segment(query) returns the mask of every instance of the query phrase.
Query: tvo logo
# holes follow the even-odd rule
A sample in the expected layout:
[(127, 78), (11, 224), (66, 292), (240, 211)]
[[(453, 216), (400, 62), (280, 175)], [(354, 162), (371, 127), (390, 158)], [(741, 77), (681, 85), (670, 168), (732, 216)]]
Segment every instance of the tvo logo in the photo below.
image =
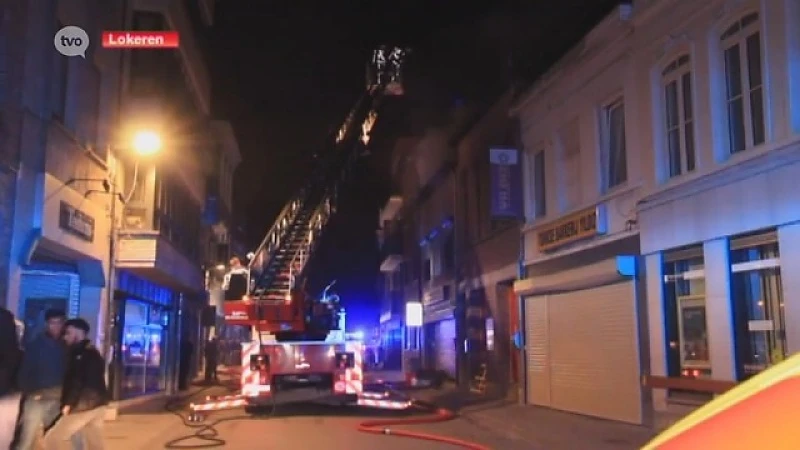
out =
[(66, 26), (59, 30), (54, 37), (54, 45), (56, 50), (61, 54), (68, 57), (79, 56), (84, 58), (90, 42), (89, 36), (82, 28), (75, 26)]

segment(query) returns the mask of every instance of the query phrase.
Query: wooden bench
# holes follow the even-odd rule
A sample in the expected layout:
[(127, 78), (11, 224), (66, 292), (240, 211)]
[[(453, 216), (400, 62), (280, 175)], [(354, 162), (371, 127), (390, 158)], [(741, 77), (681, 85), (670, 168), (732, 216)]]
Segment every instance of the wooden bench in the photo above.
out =
[(672, 389), (702, 393), (708, 393), (718, 395), (723, 394), (737, 385), (738, 382), (708, 379), (696, 379), (677, 377), (668, 377), (662, 376), (644, 375), (642, 378), (642, 385), (647, 387), (661, 389)]

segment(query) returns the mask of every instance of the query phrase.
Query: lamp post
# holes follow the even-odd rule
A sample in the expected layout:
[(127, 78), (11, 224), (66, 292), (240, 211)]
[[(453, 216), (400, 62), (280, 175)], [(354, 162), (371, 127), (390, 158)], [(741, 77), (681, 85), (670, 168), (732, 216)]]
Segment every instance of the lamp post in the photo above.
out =
[(133, 136), (131, 148), (137, 156), (134, 163), (134, 170), (132, 183), (129, 192), (123, 196), (118, 190), (117, 186), (119, 165), (115, 157), (110, 190), (111, 202), (109, 210), (111, 227), (109, 238), (109, 267), (106, 304), (104, 345), (105, 357), (108, 364), (107, 381), (112, 393), (112, 398), (118, 399), (119, 391), (118, 375), (119, 369), (118, 361), (119, 357), (118, 350), (119, 343), (118, 314), (115, 294), (116, 290), (116, 270), (117, 248), (120, 227), (117, 222), (117, 215), (116, 206), (119, 199), (122, 203), (122, 210), (124, 214), (125, 207), (132, 197), (137, 187), (140, 158), (154, 155), (161, 150), (162, 143), (159, 135), (152, 131), (145, 130), (138, 132)]

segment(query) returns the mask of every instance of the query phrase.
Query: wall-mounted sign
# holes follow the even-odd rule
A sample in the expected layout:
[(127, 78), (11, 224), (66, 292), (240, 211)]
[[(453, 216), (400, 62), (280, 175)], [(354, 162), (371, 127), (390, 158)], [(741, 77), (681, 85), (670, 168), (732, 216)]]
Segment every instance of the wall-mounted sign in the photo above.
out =
[(581, 211), (549, 224), (537, 230), (536, 235), (538, 250), (544, 252), (549, 251), (573, 242), (605, 233), (606, 217), (605, 219), (604, 208), (598, 207)]
[(76, 236), (89, 242), (93, 241), (95, 229), (95, 219), (82, 211), (61, 200), (59, 214), (59, 227), (68, 232)]
[(490, 163), (490, 173), (491, 217), (495, 219), (515, 219), (522, 216), (522, 174), (518, 149), (498, 148), (492, 148), (489, 155)]

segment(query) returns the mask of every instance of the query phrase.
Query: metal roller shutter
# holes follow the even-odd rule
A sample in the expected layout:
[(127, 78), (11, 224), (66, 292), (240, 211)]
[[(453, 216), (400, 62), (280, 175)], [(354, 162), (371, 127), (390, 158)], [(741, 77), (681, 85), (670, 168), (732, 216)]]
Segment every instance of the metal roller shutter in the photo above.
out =
[(549, 340), (548, 313), (547, 314), (548, 296), (535, 296), (526, 298), (526, 339), (527, 359), (526, 363), (527, 371), (527, 402), (534, 405), (551, 406), (549, 360), (548, 349), (550, 345)]
[(436, 354), (435, 356), (437, 369), (445, 372), (452, 378), (456, 378), (456, 350), (455, 346), (456, 332), (455, 319), (446, 319), (437, 323), (436, 328)]
[(526, 298), (526, 307), (528, 362), (528, 402), (562, 410), (631, 423), (641, 423), (642, 417), (638, 339), (634, 286), (631, 281), (589, 289), (542, 297)]
[(66, 299), (67, 314), (73, 317), (78, 316), (80, 305), (80, 281), (79, 277), (76, 273), (39, 270), (23, 271), (21, 278), (21, 296), (23, 303), (20, 307), (24, 311), (26, 300), (53, 299)]

